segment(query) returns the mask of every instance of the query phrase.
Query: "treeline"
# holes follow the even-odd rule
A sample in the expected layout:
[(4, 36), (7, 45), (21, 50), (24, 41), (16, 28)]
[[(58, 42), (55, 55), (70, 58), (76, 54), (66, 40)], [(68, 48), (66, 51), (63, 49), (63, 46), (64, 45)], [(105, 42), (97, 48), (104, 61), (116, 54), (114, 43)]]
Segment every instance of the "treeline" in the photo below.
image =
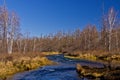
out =
[[(120, 28), (118, 27), (114, 28), (112, 31), (111, 39), (111, 43), (109, 44), (109, 34), (107, 30), (105, 33), (104, 28), (100, 31), (97, 30), (96, 26), (92, 25), (87, 25), (86, 28), (81, 31), (79, 30), (81, 29), (76, 29), (76, 30), (72, 32), (68, 32), (64, 33), (65, 32), (59, 32), (54, 35), (44, 36), (39, 38), (35, 37), (36, 38), (27, 39), (26, 44), (26, 50), (24, 51), (29, 52), (33, 51), (32, 52), (36, 51), (37, 52), (42, 51), (40, 52), (54, 51), (58, 51), (64, 53), (70, 53), (74, 51), (108, 51), (112, 52), (111, 51), (116, 52), (120, 51)], [(111, 44), (111, 47), (109, 51), (109, 46), (110, 46)], [(117, 31), (117, 35), (116, 33)], [(23, 41), (22, 43), (24, 43)]]
[[(37, 51), (35, 52), (44, 51), (56, 51), (70, 53), (74, 51), (104, 51), (115, 52), (119, 52), (120, 50), (120, 26), (119, 19), (117, 15), (119, 14), (113, 9), (115, 8), (110, 8), (110, 9), (107, 14), (104, 14), (101, 20), (102, 20), (100, 29), (98, 31), (98, 26), (92, 25), (93, 24), (88, 24), (83, 30), (77, 29), (73, 31), (63, 32), (60, 31), (55, 34), (50, 34), (47, 36), (35, 37), (30, 39), (26, 39), (22, 41), (26, 42), (26, 49), (25, 46), (21, 48), (25, 48), (23, 50), (27, 51), (26, 52), (30, 51), (29, 52), (33, 51), (31, 52)], [(26, 40), (28, 41), (25, 41)], [(22, 43), (23, 45), (23, 42)]]
[[(119, 52), (120, 50), (120, 24), (118, 14), (114, 9), (115, 8), (110, 8), (110, 9), (107, 14), (104, 14), (101, 20), (101, 25), (98, 31), (98, 26), (92, 25), (93, 24), (88, 24), (83, 30), (77, 29), (73, 31), (64, 32), (60, 31), (55, 34), (50, 34), (46, 36), (42, 35), (39, 37), (29, 37), (29, 34), (25, 34), (27, 35), (25, 36), (21, 34), (20, 33), (18, 29), (19, 25), (19, 19), (14, 15), (16, 14), (10, 15), (8, 17), (8, 13), (11, 14), (7, 11), (8, 10), (3, 8), (5, 7), (1, 7), (0, 16), (0, 48), (0, 52), (6, 52), (10, 53), (15, 52), (23, 53), (32, 52), (40, 52), (57, 51), (63, 53), (70, 53), (74, 51), (102, 51), (115, 52)], [(9, 21), (10, 19), (10, 23)], [(8, 36), (9, 34), (9, 38)]]

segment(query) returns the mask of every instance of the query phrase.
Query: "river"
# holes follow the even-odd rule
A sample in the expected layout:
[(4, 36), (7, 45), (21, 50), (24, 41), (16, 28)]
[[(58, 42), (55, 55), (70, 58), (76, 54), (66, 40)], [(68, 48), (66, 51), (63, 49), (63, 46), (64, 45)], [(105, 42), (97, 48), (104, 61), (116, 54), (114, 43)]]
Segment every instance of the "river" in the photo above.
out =
[(93, 62), (85, 60), (76, 60), (64, 58), (64, 55), (62, 54), (58, 54), (60, 55), (53, 55), (47, 56), (48, 59), (58, 63), (57, 65), (53, 65), (41, 67), (35, 70), (27, 71), (22, 73), (18, 73), (13, 76), (12, 80), (89, 80), (86, 78), (80, 78), (76, 72), (76, 64), (79, 63), (82, 65), (87, 65), (99, 67), (103, 67), (103, 65), (101, 63)]

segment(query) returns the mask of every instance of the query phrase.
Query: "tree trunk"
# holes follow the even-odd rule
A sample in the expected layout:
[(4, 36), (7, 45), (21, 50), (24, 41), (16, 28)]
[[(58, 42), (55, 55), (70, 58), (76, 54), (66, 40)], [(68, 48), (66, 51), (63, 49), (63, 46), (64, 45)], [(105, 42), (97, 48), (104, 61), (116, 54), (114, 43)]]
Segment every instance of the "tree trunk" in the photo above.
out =
[(35, 46), (36, 39), (34, 37), (33, 44), (33, 52), (35, 52), (36, 44)]

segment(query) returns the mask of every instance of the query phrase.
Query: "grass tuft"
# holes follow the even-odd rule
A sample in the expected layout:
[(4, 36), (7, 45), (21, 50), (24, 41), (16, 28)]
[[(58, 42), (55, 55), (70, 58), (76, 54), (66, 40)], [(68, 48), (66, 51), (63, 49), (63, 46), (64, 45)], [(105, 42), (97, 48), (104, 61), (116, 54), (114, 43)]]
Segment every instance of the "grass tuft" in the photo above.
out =
[(3, 79), (4, 79), (8, 76), (15, 74), (15, 73), (29, 70), (35, 69), (42, 66), (54, 64), (55, 63), (47, 59), (44, 55), (40, 53), (37, 53), (33, 54), (35, 53), (21, 54), (15, 53), (10, 55), (6, 54), (0, 54), (0, 78)]

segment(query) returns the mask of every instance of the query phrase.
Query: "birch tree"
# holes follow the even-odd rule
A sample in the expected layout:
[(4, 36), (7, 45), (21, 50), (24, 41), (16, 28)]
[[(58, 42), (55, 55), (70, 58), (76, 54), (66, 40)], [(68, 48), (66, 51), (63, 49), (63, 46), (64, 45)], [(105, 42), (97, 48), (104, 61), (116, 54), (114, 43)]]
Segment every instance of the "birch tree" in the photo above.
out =
[(31, 51), (35, 52), (36, 48), (36, 37), (34, 37), (33, 40), (33, 50)]
[(116, 21), (116, 17), (117, 15), (113, 8), (111, 8), (108, 14), (108, 21), (109, 33), (109, 46), (108, 50), (111, 51), (111, 45), (112, 47), (111, 43), (112, 39), (111, 41), (112, 37), (111, 34), (112, 36), (112, 31)]
[(23, 52), (25, 54), (27, 50), (28, 42), (30, 33), (28, 32), (24, 35), (26, 35), (23, 41), (24, 41)]
[(101, 34), (100, 39), (100, 44), (99, 44), (101, 47), (101, 49), (106, 50), (108, 49), (108, 24), (107, 20), (105, 16), (103, 16), (102, 21), (102, 26), (100, 34)]
[(16, 12), (12, 12), (10, 19), (10, 25), (8, 31), (9, 35), (8, 33), (8, 46), (7, 50), (8, 48), (8, 53), (11, 54), (13, 49), (13, 43), (16, 31), (19, 26), (19, 19), (15, 13)]
[(2, 40), (3, 46), (3, 51), (6, 52), (7, 52), (7, 50), (8, 38), (7, 39), (8, 35), (7, 30), (8, 30), (9, 20), (9, 14), (7, 8), (5, 6), (1, 6), (0, 9), (0, 23), (1, 27), (2, 31), (1, 29), (2, 33), (2, 38), (3, 36)]
[(6, 7), (7, 6), (4, 6), (0, 7), (0, 23), (1, 31), (2, 37), (1, 35), (2, 39), (2, 41), (3, 45), (2, 43), (3, 48), (3, 52), (6, 53), (7, 53), (11, 54), (12, 52), (13, 43), (14, 39), (14, 36), (19, 25), (19, 21), (18, 16), (14, 13), (16, 12), (12, 12), (12, 13), (9, 11), (8, 10)]

